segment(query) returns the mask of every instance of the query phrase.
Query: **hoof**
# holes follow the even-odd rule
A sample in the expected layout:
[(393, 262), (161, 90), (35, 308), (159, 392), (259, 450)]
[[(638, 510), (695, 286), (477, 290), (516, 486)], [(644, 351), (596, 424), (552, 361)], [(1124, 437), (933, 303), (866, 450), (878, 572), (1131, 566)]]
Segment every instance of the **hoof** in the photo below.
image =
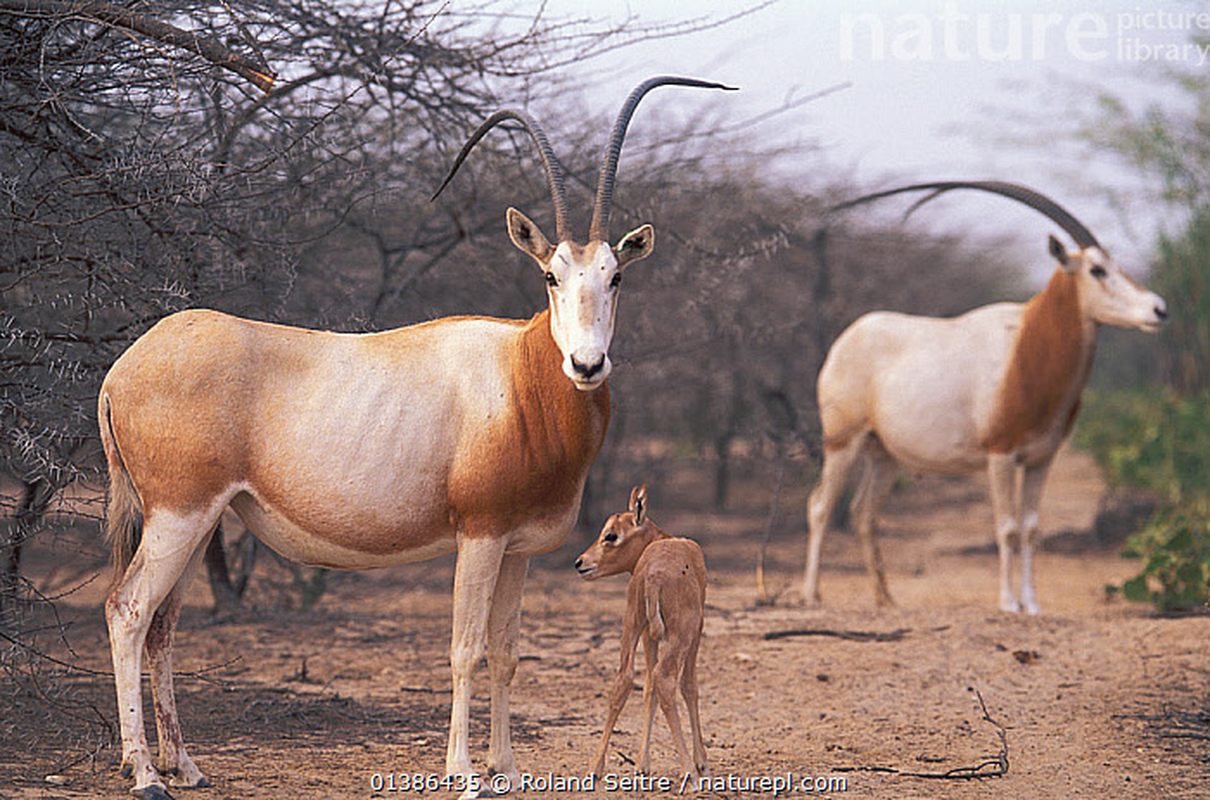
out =
[(121, 764), (119, 771), (119, 776), (124, 779), (130, 779), (133, 775), (133, 765), (127, 761)]
[(143, 800), (173, 800), (172, 796), (163, 785), (151, 785), (141, 788), (135, 788), (131, 790), (131, 794)]
[(193, 789), (210, 788), (213, 786), (205, 776), (200, 775), (196, 781), (192, 783), (187, 782), (179, 768), (174, 768), (170, 770), (161, 771), (161, 775), (170, 777), (170, 783), (173, 788), (188, 789)]
[(823, 604), (820, 595), (816, 594), (811, 596), (798, 591), (789, 598), (790, 604), (803, 608), (810, 609), (817, 609), (822, 608)]
[(175, 779), (171, 781), (171, 785), (175, 788), (186, 789), (195, 789), (212, 788), (212, 785), (206, 777), (202, 776), (196, 782), (191, 784), (179, 779)]

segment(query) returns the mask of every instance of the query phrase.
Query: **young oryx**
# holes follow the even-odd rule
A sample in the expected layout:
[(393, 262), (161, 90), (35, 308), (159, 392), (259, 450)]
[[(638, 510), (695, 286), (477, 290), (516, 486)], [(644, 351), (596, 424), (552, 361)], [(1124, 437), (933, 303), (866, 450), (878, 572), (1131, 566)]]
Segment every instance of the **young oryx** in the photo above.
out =
[[(875, 532), (876, 515), (892, 483), (897, 462), (916, 472), (955, 474), (987, 469), (1000, 562), (1000, 609), (1036, 614), (1039, 610), (1032, 579), (1032, 557), (1041, 489), (1052, 458), (1071, 428), (1090, 369), (1100, 323), (1156, 331), (1166, 316), (1165, 300), (1128, 278), (1083, 224), (1053, 201), (1025, 187), (1001, 182), (944, 182), (912, 185), (873, 194), (836, 207), (845, 208), (903, 192), (933, 190), (923, 202), (951, 189), (975, 189), (1007, 196), (1048, 216), (1075, 240), (1078, 250), (1068, 252), (1052, 234), (1048, 250), (1059, 265), (1045, 288), (1026, 303), (997, 303), (948, 320), (877, 311), (857, 319), (832, 345), (817, 381), (825, 454), (821, 480), (808, 499), (809, 544), (803, 598), (810, 603), (819, 602), (818, 575), (821, 542), (833, 507), (858, 456), (866, 463), (853, 503), (854, 516), (879, 605), (891, 603)], [(1020, 547), (1020, 597), (1014, 590), (1010, 576), (1013, 548)]]
[[(587, 472), (601, 444), (609, 418), (609, 352), (621, 272), (653, 251), (653, 229), (644, 224), (610, 247), (607, 240), (612, 184), (627, 125), (643, 94), (659, 85), (728, 88), (692, 79), (658, 77), (634, 89), (617, 118), (602, 164), (588, 243), (575, 242), (568, 229), (562, 173), (540, 126), (523, 112), (503, 111), (488, 119), (465, 145), (450, 175), (489, 128), (506, 118), (520, 122), (538, 147), (555, 208), (556, 243), (550, 243), (534, 223), (514, 208), (506, 213), (510, 238), (544, 273), (549, 307), (528, 321), (456, 316), (372, 335), (334, 334), (243, 320), (213, 311), (189, 310), (161, 320), (116, 360), (99, 393), (99, 422), (111, 477), (107, 525), (114, 553), (115, 581), (105, 607), (110, 634), (121, 728), (123, 775), (134, 777), (136, 796), (166, 798), (164, 778), (179, 786), (206, 786), (207, 780), (184, 750), (172, 687), (171, 644), (184, 591), (225, 508), (230, 504), (257, 536), (287, 557), (312, 565), (351, 569), (413, 562), (456, 551), (451, 656), (453, 695), (446, 768), (451, 775), (473, 776), (467, 743), (471, 672), (486, 649), (491, 674), (491, 731), (488, 768), (518, 778), (509, 736), (508, 690), (515, 670), (522, 590), (529, 556), (561, 546), (575, 521)], [(160, 745), (158, 768), (153, 764), (144, 732), (139, 670), (146, 649)]]
[[(595, 543), (578, 558), (574, 565), (585, 581), (629, 571), (632, 575), (628, 588), (621, 643), (620, 665), (612, 686), (604, 729), (589, 772), (597, 776), (603, 772), (611, 732), (632, 690), (635, 648), (642, 636), (647, 666), (644, 688), (644, 722), (637, 769), (646, 774), (649, 770), (649, 745), (657, 698), (669, 725), (684, 773), (696, 777), (708, 774), (707, 757), (701, 733), (696, 675), (696, 659), (702, 630), (706, 584), (705, 560), (700, 547), (693, 540), (671, 537), (646, 516), (646, 485), (632, 489), (629, 511), (609, 517)], [(677, 709), (676, 692), (678, 684), (687, 706), (693, 743), (692, 758), (686, 747)]]

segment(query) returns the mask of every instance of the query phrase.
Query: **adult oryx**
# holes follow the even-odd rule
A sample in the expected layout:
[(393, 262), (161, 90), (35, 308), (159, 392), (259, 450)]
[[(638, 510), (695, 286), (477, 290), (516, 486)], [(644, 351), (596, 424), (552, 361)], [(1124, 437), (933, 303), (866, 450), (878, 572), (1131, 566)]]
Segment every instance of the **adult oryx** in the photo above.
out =
[[(171, 650), (182, 596), (224, 509), (230, 504), (257, 536), (281, 553), (304, 563), (350, 570), (416, 561), (456, 551), (451, 652), (453, 695), (446, 768), (451, 775), (474, 777), (468, 750), (468, 709), (473, 669), (486, 650), (491, 674), (491, 732), (488, 769), (518, 778), (510, 742), (508, 692), (515, 669), (522, 589), (529, 557), (562, 545), (577, 517), (585, 476), (602, 442), (609, 419), (608, 360), (621, 272), (653, 251), (653, 229), (645, 224), (610, 246), (607, 232), (617, 160), (631, 115), (646, 92), (662, 85), (730, 88), (689, 78), (657, 77), (638, 85), (620, 109), (600, 172), (589, 240), (578, 244), (568, 229), (562, 172), (539, 124), (522, 111), (502, 111), (489, 118), (466, 143), (449, 177), (487, 130), (505, 119), (521, 123), (538, 148), (554, 205), (557, 240), (553, 245), (523, 213), (508, 209), (509, 237), (544, 273), (549, 307), (528, 321), (455, 317), (365, 336), (320, 332), (244, 320), (212, 311), (191, 310), (165, 318), (133, 344), (113, 365), (99, 392), (99, 422), (111, 479), (106, 528), (113, 547), (115, 581), (106, 603), (121, 727), (123, 774), (134, 777), (136, 796), (166, 798), (165, 778), (182, 787), (208, 784), (184, 749), (172, 687)], [(159, 740), (159, 765), (153, 764), (144, 730), (139, 671), (146, 648)]]
[[(837, 210), (906, 192), (931, 191), (920, 203), (953, 189), (974, 189), (1006, 196), (1043, 213), (1072, 237), (1078, 248), (1069, 252), (1052, 234), (1048, 252), (1059, 264), (1046, 287), (1026, 303), (1000, 303), (982, 307), (955, 318), (941, 319), (886, 312), (868, 313), (849, 326), (831, 346), (817, 382), (825, 454), (821, 478), (807, 501), (809, 539), (803, 597), (809, 603), (819, 602), (818, 575), (821, 542), (833, 508), (857, 459), (864, 460), (864, 471), (853, 501), (854, 517), (879, 605), (891, 602), (875, 532), (876, 516), (893, 480), (897, 462), (916, 472), (950, 474), (987, 470), (999, 553), (1001, 610), (1039, 612), (1032, 576), (1032, 557), (1041, 489), (1053, 456), (1071, 429), (1091, 366), (1098, 328), (1102, 324), (1156, 331), (1166, 316), (1165, 300), (1134, 282), (1112, 259), (1087, 228), (1052, 200), (1028, 188), (1003, 182), (940, 182), (917, 184), (875, 193), (838, 206)], [(1010, 577), (1013, 548), (1020, 547), (1020, 594), (1015, 591)]]

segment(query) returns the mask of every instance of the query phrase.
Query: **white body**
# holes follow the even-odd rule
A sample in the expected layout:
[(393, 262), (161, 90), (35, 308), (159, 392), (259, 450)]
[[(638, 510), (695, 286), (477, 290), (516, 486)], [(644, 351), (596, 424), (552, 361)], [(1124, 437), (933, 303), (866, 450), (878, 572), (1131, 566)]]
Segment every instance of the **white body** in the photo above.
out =
[[(1072, 426), (1092, 361), (1099, 323), (1155, 330), (1167, 313), (1162, 299), (1131, 281), (1098, 247), (1067, 254), (1052, 237), (1051, 252), (1061, 264), (1046, 288), (1026, 304), (1000, 303), (980, 308), (954, 319), (940, 319), (885, 312), (865, 314), (841, 334), (831, 348), (816, 384), (826, 453), (820, 481), (808, 500), (809, 545), (803, 596), (808, 603), (819, 602), (818, 573), (821, 543), (833, 508), (857, 459), (864, 457), (865, 471), (853, 501), (854, 517), (879, 604), (891, 602), (874, 528), (878, 511), (893, 481), (896, 462), (918, 473), (959, 474), (982, 470), (988, 471), (1000, 560), (1000, 608), (1038, 613), (1039, 607), (1032, 580), (1032, 556), (1042, 486), (1051, 460)], [(1021, 565), (1019, 593), (1010, 580), (1013, 552), (1019, 545)]]

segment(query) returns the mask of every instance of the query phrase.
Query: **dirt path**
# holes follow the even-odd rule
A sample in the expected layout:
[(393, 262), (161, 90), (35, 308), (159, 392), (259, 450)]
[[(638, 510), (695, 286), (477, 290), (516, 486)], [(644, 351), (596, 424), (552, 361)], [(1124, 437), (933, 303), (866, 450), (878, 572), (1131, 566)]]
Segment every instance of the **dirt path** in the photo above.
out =
[[(755, 608), (752, 568), (759, 515), (659, 514), (659, 498), (653, 498), (651, 514), (668, 530), (699, 539), (712, 570), (700, 672), (705, 731), (715, 782), (701, 797), (773, 797), (752, 782), (792, 772), (800, 797), (802, 777), (829, 779), (835, 796), (913, 798), (1210, 797), (1210, 741), (1189, 737), (1182, 721), (1210, 711), (1210, 619), (1158, 619), (1143, 608), (1105, 599), (1104, 585), (1128, 577), (1135, 565), (1106, 550), (1040, 555), (1037, 582), (1044, 613), (1035, 618), (998, 613), (989, 510), (978, 479), (912, 481), (893, 497), (885, 516), (885, 554), (897, 609), (876, 610), (854, 537), (835, 530), (825, 544), (821, 611), (789, 605), (788, 588), (799, 576), (805, 543), (801, 532), (776, 539), (770, 552), (770, 585), (784, 591), (778, 606)], [(199, 800), (230, 797), (367, 798), (373, 775), (442, 771), (449, 704), (448, 646), (452, 561), (336, 577), (318, 611), (269, 611), (217, 625), (207, 615), (208, 593), (199, 581), (181, 624), (178, 666), (187, 671), (239, 660), (213, 673), (222, 686), (186, 676), (178, 682), (181, 713), (191, 751), (216, 788), (179, 794)], [(577, 548), (571, 544), (534, 564), (525, 599), (521, 664), (514, 686), (514, 735), (520, 769), (538, 776), (582, 775), (600, 732), (606, 684), (615, 668), (624, 579), (581, 584), (569, 566)], [(127, 797), (128, 784), (114, 774), (118, 751), (107, 745), (86, 758), (71, 724), (33, 704), (9, 705), (0, 741), (0, 798)], [(1104, 488), (1087, 457), (1065, 451), (1049, 483), (1043, 510), (1043, 531), (1088, 530)], [(105, 671), (108, 653), (95, 586), (61, 603), (79, 664)], [(109, 680), (84, 676), (68, 680), (73, 713), (115, 717)], [(620, 720), (608, 767), (631, 777), (639, 739), (640, 704), (637, 692)], [(487, 677), (481, 669), (472, 710), (472, 755), (481, 764), (486, 757)], [(1008, 774), (979, 780), (932, 779), (892, 773), (938, 773), (1004, 758)], [(802, 628), (899, 634), (888, 642), (823, 636), (764, 639), (768, 632)], [(672, 775), (676, 758), (661, 720), (652, 753), (655, 774)], [(62, 773), (70, 784), (54, 788), (43, 781), (48, 773)], [(568, 793), (532, 791), (528, 797), (559, 797)], [(805, 487), (791, 499), (799, 516)]]

